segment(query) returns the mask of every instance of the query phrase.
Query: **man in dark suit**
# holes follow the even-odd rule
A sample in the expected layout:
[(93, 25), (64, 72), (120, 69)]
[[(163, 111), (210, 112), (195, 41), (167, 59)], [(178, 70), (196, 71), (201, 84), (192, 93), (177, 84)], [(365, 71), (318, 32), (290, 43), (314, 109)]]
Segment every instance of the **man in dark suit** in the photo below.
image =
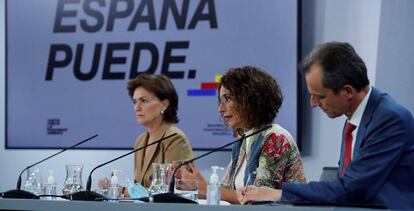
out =
[(414, 121), (410, 112), (396, 102), (388, 95), (369, 85), (366, 67), (361, 58), (357, 55), (352, 46), (346, 43), (330, 42), (321, 45), (305, 58), (301, 65), (301, 70), (305, 76), (308, 89), (310, 93), (310, 103), (312, 107), (319, 107), (331, 118), (347, 115), (343, 133), (341, 152), (337, 177), (333, 182), (311, 182), (307, 184), (283, 184), (281, 191), (270, 188), (249, 186), (246, 190), (238, 190), (238, 198), (243, 204), (250, 201), (271, 200), (305, 201), (314, 203), (365, 204), (382, 205), (392, 209), (414, 209)]

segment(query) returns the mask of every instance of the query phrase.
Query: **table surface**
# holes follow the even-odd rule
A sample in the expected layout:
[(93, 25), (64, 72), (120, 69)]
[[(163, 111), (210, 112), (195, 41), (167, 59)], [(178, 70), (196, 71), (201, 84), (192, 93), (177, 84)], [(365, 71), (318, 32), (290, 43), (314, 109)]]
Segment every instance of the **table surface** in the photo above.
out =
[(138, 207), (143, 210), (150, 210), (186, 211), (224, 211), (235, 210), (256, 211), (258, 207), (261, 211), (288, 210), (367, 210), (371, 210), (373, 209), (368, 209), (352, 207), (317, 206), (298, 206), (282, 204), (264, 205), (226, 205), (218, 206), (194, 204), (163, 203), (145, 203), (123, 202), (105, 202), (83, 201), (73, 201), (51, 200), (18, 199), (0, 199), (0, 209), (9, 210), (50, 210), (57, 211), (90, 210), (92, 209), (101, 211), (112, 210), (121, 210), (125, 211), (132, 210), (136, 211)]

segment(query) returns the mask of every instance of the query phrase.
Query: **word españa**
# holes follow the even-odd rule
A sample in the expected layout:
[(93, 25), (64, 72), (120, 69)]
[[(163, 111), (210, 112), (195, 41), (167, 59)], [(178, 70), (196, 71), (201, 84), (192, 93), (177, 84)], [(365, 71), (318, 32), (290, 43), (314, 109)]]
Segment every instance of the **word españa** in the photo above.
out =
[[(53, 29), (53, 33), (57, 35), (65, 33), (78, 33), (87, 34), (81, 36), (93, 36), (93, 33), (107, 34), (114, 31), (118, 32), (133, 33), (131, 37), (136, 40), (142, 30), (155, 31), (174, 30), (172, 24), (167, 25), (167, 21), (173, 21), (177, 30), (194, 30), (200, 25), (204, 26), (207, 24), (210, 29), (218, 29), (217, 17), (214, 0), (184, 0), (180, 1), (172, 0), (113, 0), (109, 1), (101, 0), (58, 0)], [(66, 69), (72, 67), (74, 76), (79, 80), (92, 80), (102, 68), (102, 80), (111, 80), (133, 78), (142, 73), (154, 74), (159, 66), (162, 73), (171, 78), (182, 79), (186, 76), (184, 70), (171, 70), (171, 64), (185, 64), (186, 56), (182, 54), (174, 54), (174, 50), (180, 51), (189, 50), (190, 40), (166, 41), (161, 52), (160, 47), (149, 41), (139, 42), (127, 42), (123, 40), (119, 42), (101, 43), (103, 42), (69, 44), (65, 43), (51, 43), (46, 73), (46, 80), (53, 80), (54, 75), (58, 74), (57, 69)], [(120, 66), (129, 64), (129, 77), (126, 70), (115, 71), (114, 66)], [(195, 78), (196, 69), (188, 70), (188, 78)], [(83, 61), (84, 55), (91, 55), (92, 61)], [(156, 10), (154, 4), (162, 3), (161, 8)], [(128, 56), (118, 56), (126, 52), (130, 52)], [(197, 3), (196, 7), (190, 7), (190, 3)], [(93, 49), (92, 54), (84, 49)], [(157, 12), (161, 13), (157, 19)], [(181, 5), (176, 4), (181, 1)]]

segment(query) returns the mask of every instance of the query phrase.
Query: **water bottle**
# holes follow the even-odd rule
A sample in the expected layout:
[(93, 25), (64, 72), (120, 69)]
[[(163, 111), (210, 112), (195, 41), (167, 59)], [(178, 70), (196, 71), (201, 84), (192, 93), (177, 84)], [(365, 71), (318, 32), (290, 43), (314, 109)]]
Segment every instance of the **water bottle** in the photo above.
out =
[(118, 202), (119, 196), (120, 196), (119, 192), (118, 177), (117, 175), (118, 171), (119, 170), (112, 170), (112, 175), (110, 181), (110, 185), (108, 189), (108, 198), (110, 202)]
[[(57, 195), (57, 187), (55, 181), (54, 172), (53, 170), (49, 170), (49, 176), (47, 178), (47, 184), (45, 186), (45, 195)], [(49, 196), (45, 198), (51, 200), (53, 200), (57, 198), (54, 196)]]
[(206, 197), (208, 206), (209, 205), (220, 205), (221, 195), (221, 183), (219, 182), (219, 178), (217, 174), (217, 170), (225, 170), (221, 167), (217, 166), (211, 166), (211, 168), (213, 172), (210, 176), (209, 182), (207, 188), (207, 195)]

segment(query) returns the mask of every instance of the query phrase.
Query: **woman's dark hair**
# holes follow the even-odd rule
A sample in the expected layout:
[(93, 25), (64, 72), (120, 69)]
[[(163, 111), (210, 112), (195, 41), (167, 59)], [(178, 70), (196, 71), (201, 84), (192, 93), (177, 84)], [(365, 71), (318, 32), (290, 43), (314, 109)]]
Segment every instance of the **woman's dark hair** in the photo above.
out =
[(220, 88), (223, 87), (229, 90), (230, 94), (234, 99), (236, 105), (236, 109), (239, 113), (241, 118), (249, 128), (257, 128), (267, 124), (270, 124), (276, 116), (282, 104), (283, 98), (281, 90), (278, 84), (269, 74), (257, 67), (246, 66), (239, 68), (232, 68), (222, 77), (218, 88), (219, 92), (219, 102), (220, 100)]
[(325, 87), (331, 89), (334, 93), (338, 93), (345, 85), (349, 85), (356, 89), (359, 92), (370, 83), (367, 74), (367, 69), (363, 61), (355, 51), (353, 47), (348, 43), (334, 42), (329, 42), (320, 45), (307, 56), (300, 65), (301, 72), (306, 74), (310, 71), (310, 67), (314, 64), (320, 64), (322, 71), (322, 82)]
[(177, 116), (178, 106), (178, 96), (174, 86), (170, 80), (164, 75), (158, 75), (142, 74), (133, 79), (128, 82), (127, 87), (129, 96), (132, 98), (134, 92), (136, 88), (141, 87), (154, 94), (158, 98), (162, 101), (166, 99), (169, 101), (169, 106), (164, 112), (163, 116), (163, 120), (170, 123), (178, 123), (179, 121)]

